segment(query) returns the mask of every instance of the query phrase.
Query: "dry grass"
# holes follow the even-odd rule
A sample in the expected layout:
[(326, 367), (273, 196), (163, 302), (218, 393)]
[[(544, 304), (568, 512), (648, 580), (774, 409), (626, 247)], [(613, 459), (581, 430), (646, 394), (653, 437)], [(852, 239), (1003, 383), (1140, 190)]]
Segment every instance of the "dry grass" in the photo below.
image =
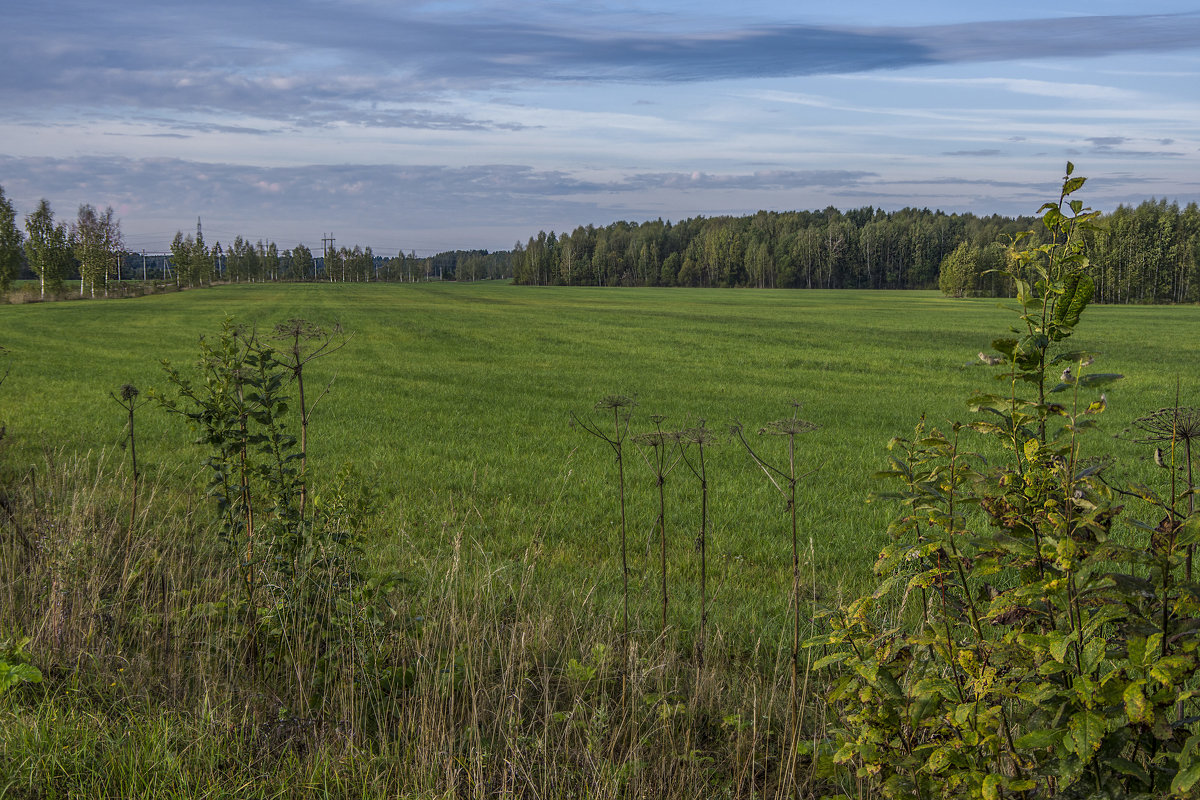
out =
[[(625, 664), (618, 615), (593, 604), (590, 589), (565, 598), (538, 595), (534, 575), (546, 567), (537, 536), (520, 560), (495, 563), (453, 526), (448, 552), (421, 562), (397, 587), (373, 593), (329, 586), (328, 607), (347, 602), (333, 641), (303, 635), (311, 621), (282, 613), (251, 637), (238, 606), (238, 570), (210, 528), (206, 508), (154, 485), (142, 486), (132, 527), (129, 514), (130, 484), (120, 478), (115, 452), (72, 457), (49, 452), (41, 469), (7, 480), (0, 555), (0, 616), (10, 631), (30, 637), (29, 651), (46, 680), (17, 688), (0, 701), (5, 740), (0, 749), (0, 782), (19, 796), (44, 797), (52, 785), (75, 796), (130, 796), (152, 790), (163, 796), (329, 796), (584, 797), (809, 796), (812, 785), (809, 761), (796, 740), (821, 724), (806, 707), (798, 735), (789, 728), (789, 653), (763, 643), (746, 655), (712, 630), (702, 666), (678, 631), (634, 630)], [(86, 749), (89, 768), (61, 753), (65, 741)], [(128, 735), (110, 735), (114, 722)]]

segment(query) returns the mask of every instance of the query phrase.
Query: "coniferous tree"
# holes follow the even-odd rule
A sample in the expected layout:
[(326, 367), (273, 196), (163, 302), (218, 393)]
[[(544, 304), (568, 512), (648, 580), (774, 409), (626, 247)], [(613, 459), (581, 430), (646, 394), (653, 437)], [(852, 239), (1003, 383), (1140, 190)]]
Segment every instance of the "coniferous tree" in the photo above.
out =
[(18, 275), (22, 259), (22, 251), (23, 235), (16, 223), (15, 209), (10, 200), (5, 197), (2, 186), (0, 186), (0, 293), (8, 292), (12, 282)]

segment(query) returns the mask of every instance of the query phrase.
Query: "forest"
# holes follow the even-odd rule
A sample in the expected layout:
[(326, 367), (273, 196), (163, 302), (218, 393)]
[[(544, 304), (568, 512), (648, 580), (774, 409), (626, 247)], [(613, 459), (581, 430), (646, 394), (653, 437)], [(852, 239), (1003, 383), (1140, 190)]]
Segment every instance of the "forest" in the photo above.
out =
[[(824, 211), (762, 212), (743, 217), (695, 217), (672, 224), (661, 219), (643, 223), (617, 222), (601, 228), (588, 225), (560, 235), (541, 232), (512, 253), (514, 282), (525, 284), (564, 285), (799, 288), (936, 289), (944, 267), (967, 268), (954, 286), (941, 286), (950, 295), (1007, 295), (1012, 284), (991, 270), (1004, 271), (1004, 242), (1024, 230), (1038, 230), (1033, 217), (978, 216), (908, 208), (894, 212), (865, 208), (843, 212), (829, 206)], [(1106, 303), (1175, 303), (1200, 301), (1200, 210), (1194, 202), (1183, 208), (1163, 200), (1148, 200), (1135, 207), (1123, 205), (1100, 218), (1100, 230), (1089, 233), (1090, 270), (1096, 284), (1096, 299)], [(961, 258), (948, 260), (964, 244)]]

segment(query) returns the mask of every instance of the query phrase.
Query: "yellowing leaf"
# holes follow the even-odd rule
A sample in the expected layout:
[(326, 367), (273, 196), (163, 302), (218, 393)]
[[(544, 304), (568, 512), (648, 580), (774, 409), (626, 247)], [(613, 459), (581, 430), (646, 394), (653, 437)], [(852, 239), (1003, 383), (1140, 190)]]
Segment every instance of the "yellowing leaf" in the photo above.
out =
[(1077, 754), (1084, 763), (1089, 762), (1102, 743), (1106, 730), (1103, 716), (1091, 710), (1084, 710), (1073, 715), (1068, 725), (1068, 732), (1064, 742), (1069, 750)]
[(1123, 694), (1125, 708), (1127, 716), (1130, 722), (1143, 723), (1149, 725), (1153, 723), (1153, 712), (1148, 703), (1142, 688), (1142, 680), (1128, 684)]

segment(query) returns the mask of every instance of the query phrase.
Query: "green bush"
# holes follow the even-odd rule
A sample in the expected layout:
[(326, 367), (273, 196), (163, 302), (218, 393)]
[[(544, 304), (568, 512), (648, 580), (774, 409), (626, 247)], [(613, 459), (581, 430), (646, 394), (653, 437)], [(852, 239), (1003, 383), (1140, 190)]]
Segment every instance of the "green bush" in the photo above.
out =
[[(1189, 553), (1200, 532), (1200, 516), (1191, 511), (1192, 486), (1162, 496), (1146, 486), (1119, 486), (1106, 478), (1107, 461), (1094, 455), (1096, 421), (1107, 405), (1102, 389), (1122, 376), (1091, 371), (1095, 354), (1065, 348), (1093, 294), (1081, 241), (1097, 215), (1069, 197), (1084, 184), (1069, 163), (1060, 198), (1040, 209), (1050, 241), (1012, 254), (1020, 322), (981, 359), (997, 372), (998, 391), (970, 398), (977, 420), (941, 431), (922, 422), (912, 438), (891, 441), (891, 468), (881, 475), (900, 484), (891, 496), (903, 505), (875, 568), (882, 581), (876, 592), (831, 613), (832, 631), (809, 642), (821, 651), (817, 666), (835, 670), (829, 695), (832, 720), (822, 763), (832, 775), (847, 769), (872, 793), (890, 797), (1195, 797), (1200, 786), (1200, 732), (1195, 704), (1200, 593), (1192, 578)], [(1140, 500), (1153, 516), (1150, 522), (1128, 520), (1125, 505)], [(984, 438), (989, 457), (966, 448), (971, 432)], [(899, 611), (885, 624), (885, 602), (898, 595)], [(1186, 432), (1171, 424), (1171, 454)]]

